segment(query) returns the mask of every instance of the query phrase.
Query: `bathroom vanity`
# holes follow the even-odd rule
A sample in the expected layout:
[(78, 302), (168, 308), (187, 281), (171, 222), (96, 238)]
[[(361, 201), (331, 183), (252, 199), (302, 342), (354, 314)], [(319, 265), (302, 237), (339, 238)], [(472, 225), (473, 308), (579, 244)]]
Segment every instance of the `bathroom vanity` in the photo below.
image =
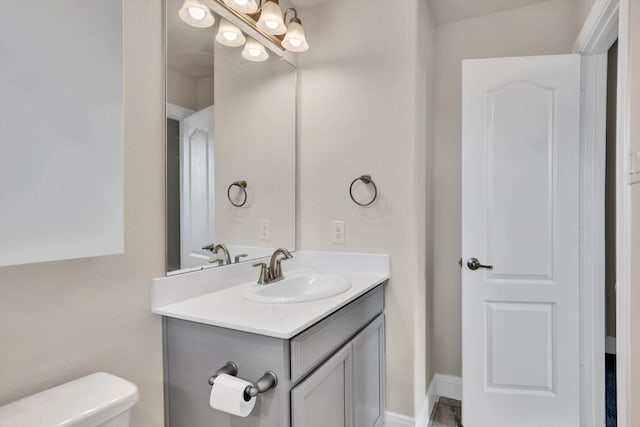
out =
[[(285, 270), (285, 281), (266, 285), (276, 287), (286, 283), (286, 279), (314, 275), (339, 276), (350, 282), (351, 287), (337, 295), (307, 302), (281, 303), (253, 301), (250, 295), (256, 290), (255, 279), (245, 283), (245, 277), (256, 275), (257, 271), (245, 263), (224, 269), (213, 269), (154, 280), (154, 312), (163, 316), (164, 361), (166, 425), (173, 427), (188, 426), (245, 427), (367, 427), (382, 426), (384, 417), (384, 284), (389, 277), (387, 256), (373, 255), (316, 253), (299, 251)], [(268, 371), (275, 373), (278, 379), (276, 387), (258, 396), (255, 408), (248, 417), (242, 418), (212, 409), (209, 404), (211, 386), (208, 379), (231, 360), (238, 366), (238, 377), (254, 382)]]
[[(389, 278), (389, 256), (383, 255), (345, 254), (298, 251), (289, 259), (296, 243), (296, 161), (297, 59), (281, 45), (280, 40), (261, 33), (226, 6), (227, 0), (205, 0), (198, 2), (166, 0), (167, 195), (166, 199), (167, 277), (155, 279), (152, 285), (152, 312), (162, 316), (166, 427), (372, 427), (384, 424), (384, 284)], [(233, 26), (255, 49), (265, 49), (262, 58), (248, 58), (240, 45), (229, 46), (221, 39)], [(275, 388), (265, 389), (258, 380), (271, 371), (278, 378)], [(209, 17), (207, 30), (187, 16), (196, 10)], [(232, 378), (215, 376), (224, 366), (233, 366)], [(255, 404), (243, 394), (260, 389)], [(285, 259), (268, 258), (280, 250)], [(249, 416), (229, 415), (229, 411)]]

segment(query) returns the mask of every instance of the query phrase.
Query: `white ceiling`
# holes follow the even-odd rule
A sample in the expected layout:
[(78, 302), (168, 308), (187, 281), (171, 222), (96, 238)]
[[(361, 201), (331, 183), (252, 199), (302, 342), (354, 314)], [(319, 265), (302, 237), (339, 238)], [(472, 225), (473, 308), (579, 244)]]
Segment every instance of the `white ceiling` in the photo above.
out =
[(431, 4), (432, 13), (435, 21), (438, 25), (490, 14), (542, 2), (547, 0), (428, 0)]
[[(431, 5), (432, 13), (436, 24), (443, 24), (490, 14), (546, 1), (548, 0), (421, 0), (428, 1)], [(290, 0), (296, 7), (303, 8), (330, 1), (339, 1), (337, 0)]]

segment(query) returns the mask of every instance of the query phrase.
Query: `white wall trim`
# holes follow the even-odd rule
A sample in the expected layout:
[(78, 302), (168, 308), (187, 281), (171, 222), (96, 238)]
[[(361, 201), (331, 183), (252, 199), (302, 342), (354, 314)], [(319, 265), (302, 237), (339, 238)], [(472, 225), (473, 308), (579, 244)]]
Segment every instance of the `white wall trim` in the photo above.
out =
[(415, 422), (413, 418), (389, 412), (386, 412), (385, 415), (385, 424), (384, 422), (385, 427), (415, 427)]
[(168, 118), (180, 121), (192, 114), (196, 112), (195, 111), (173, 104), (166, 102), (166, 114)]
[(616, 354), (616, 337), (608, 336), (607, 335), (605, 342), (605, 352), (608, 354)]
[(574, 53), (580, 53), (584, 55), (588, 55), (596, 53), (601, 53), (609, 48), (618, 37), (619, 0), (596, 0), (578, 36), (573, 48)]
[(435, 392), (438, 397), (443, 397), (462, 401), (462, 378), (455, 376), (437, 374), (433, 376), (437, 384)]
[(630, 395), (631, 389), (631, 311), (631, 221), (630, 190), (627, 179), (628, 175), (628, 155), (631, 146), (630, 141), (630, 57), (629, 0), (621, 0), (619, 14), (618, 75), (617, 134), (617, 152), (616, 191), (617, 217), (616, 221), (617, 235), (616, 296), (617, 396), (617, 422), (619, 427), (631, 427)]
[(604, 256), (604, 193), (606, 146), (607, 52), (618, 37), (620, 5), (618, 0), (596, 0), (574, 45), (574, 52), (582, 54), (582, 80), (583, 98), (581, 114), (580, 213), (581, 244), (580, 251), (580, 344), (581, 384), (580, 399), (581, 425), (585, 427), (601, 426), (605, 415), (604, 401), (605, 313), (604, 301), (605, 291)]
[(410, 417), (404, 416), (389, 412), (385, 413), (385, 427), (403, 427), (407, 426), (418, 427), (427, 427), (431, 413), (438, 399), (442, 397), (458, 400), (462, 400), (462, 378), (454, 376), (435, 374), (428, 389), (426, 398), (421, 410), (416, 419)]
[(575, 44), (575, 51), (590, 54), (604, 53), (608, 48), (607, 43), (615, 40), (613, 36), (618, 35), (618, 72), (617, 137), (616, 158), (617, 162), (616, 179), (616, 205), (617, 211), (616, 226), (617, 230), (616, 243), (617, 248), (616, 271), (616, 328), (617, 390), (617, 422), (620, 427), (630, 427), (630, 394), (631, 390), (630, 375), (631, 305), (630, 301), (631, 273), (631, 219), (628, 154), (630, 149), (630, 79), (629, 0), (597, 0)]
[(605, 254), (605, 209), (606, 128), (607, 124), (606, 106), (607, 102), (607, 56), (606, 52), (582, 57), (582, 92), (580, 152), (580, 284), (580, 382), (581, 422), (583, 427), (593, 427), (601, 425), (601, 421), (605, 416), (605, 379), (604, 375), (605, 365), (605, 278), (604, 262)]
[(438, 399), (437, 390), (437, 373), (433, 378), (428, 388), (426, 397), (415, 423), (416, 427), (422, 427), (427, 426), (429, 422), (430, 416), (436, 403)]

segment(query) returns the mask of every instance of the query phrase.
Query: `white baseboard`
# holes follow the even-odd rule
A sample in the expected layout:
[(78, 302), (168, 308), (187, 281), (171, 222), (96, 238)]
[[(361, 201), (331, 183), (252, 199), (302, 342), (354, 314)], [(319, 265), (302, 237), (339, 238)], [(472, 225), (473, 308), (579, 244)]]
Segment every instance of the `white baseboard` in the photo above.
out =
[(436, 395), (439, 397), (443, 397), (462, 401), (462, 378), (454, 376), (447, 375), (435, 374), (434, 379), (437, 385), (436, 390)]
[(606, 336), (605, 345), (605, 352), (608, 354), (616, 354), (616, 337), (608, 336)]
[(431, 414), (434, 406), (438, 399), (437, 390), (437, 380), (435, 375), (431, 382), (427, 391), (427, 395), (424, 403), (418, 416), (415, 421), (415, 426), (419, 427), (423, 427), (428, 425)]
[(385, 416), (385, 420), (384, 427), (415, 427), (415, 422), (413, 418), (396, 414), (394, 413), (386, 412)]
[(435, 374), (428, 389), (425, 401), (417, 418), (413, 418), (388, 412), (385, 415), (385, 427), (427, 427), (432, 410), (439, 398), (443, 397), (458, 400), (462, 400), (462, 378), (454, 376)]

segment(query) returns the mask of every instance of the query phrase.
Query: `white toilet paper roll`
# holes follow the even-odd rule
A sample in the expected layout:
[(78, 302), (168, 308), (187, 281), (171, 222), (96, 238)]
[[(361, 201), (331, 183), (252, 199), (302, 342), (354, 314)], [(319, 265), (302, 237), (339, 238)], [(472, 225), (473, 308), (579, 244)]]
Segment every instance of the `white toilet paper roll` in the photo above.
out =
[(222, 374), (217, 376), (212, 387), (210, 397), (210, 406), (214, 409), (219, 410), (234, 415), (242, 417), (246, 417), (250, 414), (254, 407), (257, 399), (253, 396), (249, 401), (245, 401), (244, 396), (244, 392), (247, 387), (253, 385), (248, 381), (226, 374)]

